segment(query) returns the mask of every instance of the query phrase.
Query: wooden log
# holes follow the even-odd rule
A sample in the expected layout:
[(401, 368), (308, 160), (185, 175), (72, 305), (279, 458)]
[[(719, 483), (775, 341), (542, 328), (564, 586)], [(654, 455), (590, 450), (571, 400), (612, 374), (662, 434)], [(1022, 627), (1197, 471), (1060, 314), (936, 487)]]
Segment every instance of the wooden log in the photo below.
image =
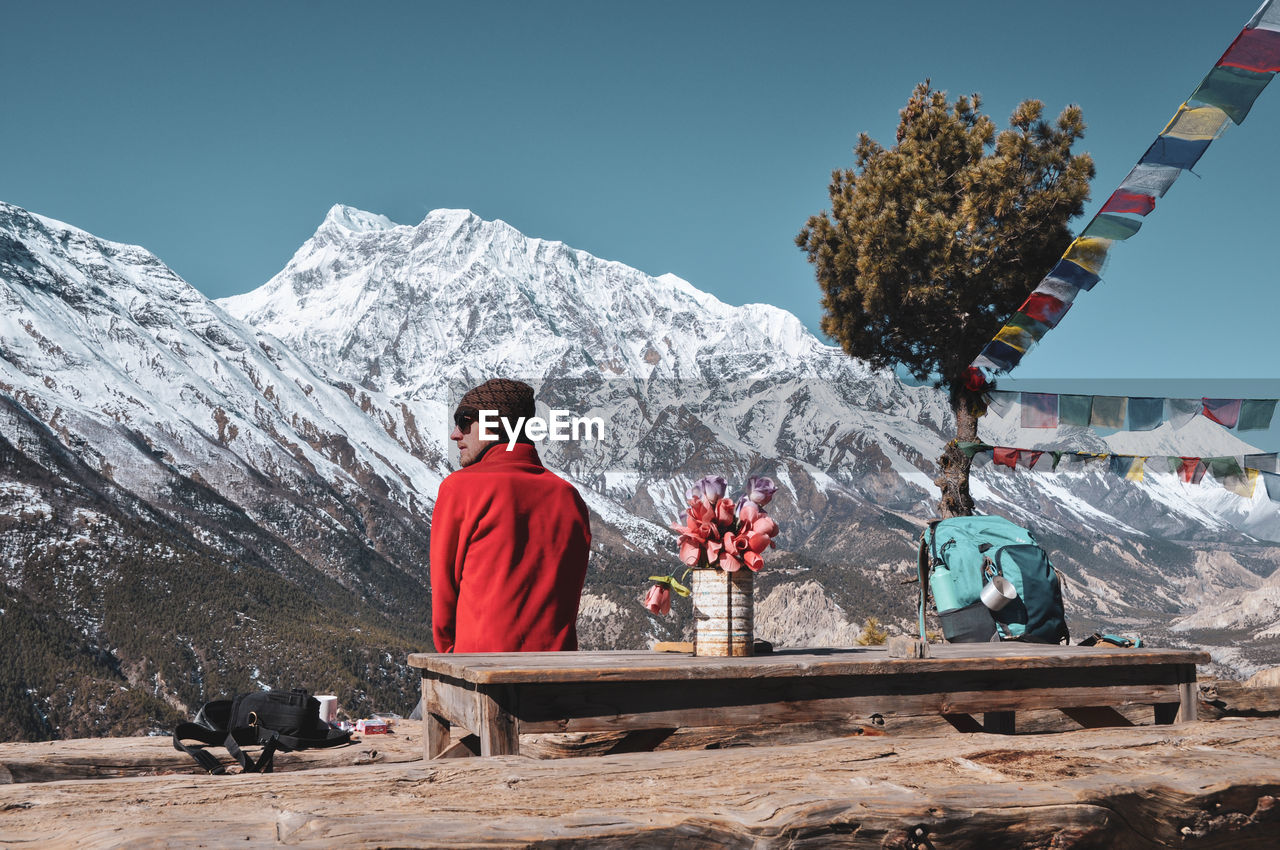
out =
[(1085, 730), (1059, 735), (902, 738), (860, 737), (776, 747), (642, 753), (553, 761), (508, 757), (325, 768), (273, 775), (148, 777), (0, 786), (0, 845), (107, 847), (293, 844), (318, 847), (430, 846), (451, 847), (554, 845), (558, 847), (713, 846), (1012, 848), (1018, 847), (1273, 848), (1280, 823), (1280, 719), (1231, 719), (1180, 726)]

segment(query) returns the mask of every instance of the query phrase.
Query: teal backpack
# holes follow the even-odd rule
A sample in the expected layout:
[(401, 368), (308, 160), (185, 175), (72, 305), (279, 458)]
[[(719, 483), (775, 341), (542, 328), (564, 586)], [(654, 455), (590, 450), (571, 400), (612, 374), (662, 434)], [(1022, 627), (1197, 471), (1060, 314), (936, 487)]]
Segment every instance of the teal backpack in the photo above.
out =
[[(920, 636), (925, 637), (925, 612), (928, 598), (931, 594), (947, 641), (957, 643), (1015, 640), (1052, 644), (1069, 642), (1060, 581), (1045, 551), (1037, 544), (1031, 532), (1000, 516), (972, 516), (933, 521), (922, 535), (919, 553), (920, 600), (919, 605)], [(997, 575), (1011, 582), (1017, 595), (996, 612), (989, 609), (981, 599), (983, 588)]]

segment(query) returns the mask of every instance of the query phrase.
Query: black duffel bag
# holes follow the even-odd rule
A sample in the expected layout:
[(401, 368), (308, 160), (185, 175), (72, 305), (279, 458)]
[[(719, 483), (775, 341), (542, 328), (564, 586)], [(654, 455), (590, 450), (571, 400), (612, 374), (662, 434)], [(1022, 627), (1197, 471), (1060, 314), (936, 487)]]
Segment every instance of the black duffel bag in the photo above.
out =
[[(275, 752), (340, 746), (350, 742), (351, 732), (332, 728), (319, 717), (319, 702), (302, 689), (288, 691), (271, 690), (238, 695), (233, 698), (205, 703), (191, 722), (179, 724), (173, 734), (173, 748), (187, 753), (212, 774), (225, 774), (226, 766), (204, 748), (222, 746), (239, 762), (245, 772), (272, 773)], [(263, 748), (256, 761), (240, 748), (260, 744)], [(184, 741), (200, 742), (190, 745)]]

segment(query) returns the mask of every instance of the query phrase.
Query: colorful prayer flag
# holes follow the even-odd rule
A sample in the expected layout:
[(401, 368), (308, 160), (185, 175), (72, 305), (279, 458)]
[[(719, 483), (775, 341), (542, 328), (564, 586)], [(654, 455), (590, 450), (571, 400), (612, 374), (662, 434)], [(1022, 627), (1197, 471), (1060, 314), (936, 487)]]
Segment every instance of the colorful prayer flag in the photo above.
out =
[(1059, 425), (1089, 426), (1093, 396), (1085, 395), (1064, 394), (1059, 396)]
[(1187, 140), (1174, 137), (1158, 136), (1140, 160), (1140, 164), (1152, 164), (1165, 165), (1185, 170), (1190, 170), (1207, 149), (1211, 140), (1207, 139), (1197, 140)]
[(1006, 325), (996, 334), (995, 341), (1002, 342), (1022, 355), (1033, 346), (1036, 340), (1029, 332), (1022, 328), (1011, 325)]
[(1253, 29), (1245, 28), (1237, 37), (1217, 64), (1257, 72), (1273, 72), (1280, 71), (1280, 32), (1268, 29), (1257, 28)]
[(1096, 274), (1077, 263), (1070, 260), (1063, 259), (1059, 261), (1046, 277), (1046, 281), (1050, 279), (1055, 279), (1075, 286), (1077, 290), (1089, 291), (1100, 279), (1100, 275)]
[(1051, 327), (1046, 323), (1035, 319), (1019, 311), (1014, 314), (1005, 325), (1026, 331), (1033, 341), (1039, 342)]
[(1260, 474), (1263, 480), (1267, 494), (1270, 500), (1274, 502), (1280, 502), (1280, 474), (1261, 472)]
[(1229, 119), (1224, 111), (1216, 106), (1210, 105), (1192, 107), (1184, 103), (1159, 136), (1176, 138), (1191, 141), (1208, 141), (1217, 137), (1222, 131)]
[(1038, 292), (1033, 292), (1020, 308), (1019, 312), (1033, 319), (1042, 323), (1049, 328), (1055, 327), (1070, 308), (1070, 304), (1050, 295)]
[[(1062, 259), (1071, 261), (1091, 273), (1100, 276), (1106, 261), (1107, 253), (1113, 243), (1108, 239), (1085, 237), (1081, 236), (1075, 239), (1064, 254)], [(1091, 288), (1082, 286), (1082, 289)]]
[(1017, 448), (993, 447), (993, 460), (995, 464), (1006, 466), (1013, 470), (1016, 466), (1020, 452)]
[(1181, 463), (1178, 473), (1181, 480), (1187, 483), (1199, 484), (1204, 475), (1207, 470), (1207, 466), (1200, 458), (1190, 457), (1179, 458)]
[(1200, 415), (1203, 409), (1202, 399), (1171, 399), (1165, 399), (1166, 417), (1174, 430), (1180, 429), (1189, 423), (1195, 416)]
[(1256, 489), (1256, 485), (1259, 475), (1258, 470), (1244, 469), (1241, 474), (1231, 476), (1220, 480), (1224, 488), (1244, 498), (1252, 498)]
[(1273, 0), (1266, 0), (1246, 25), (1249, 29), (1256, 28), (1275, 30), (1280, 30), (1280, 4), (1276, 4)]
[(1130, 192), (1140, 192), (1158, 197), (1162, 197), (1182, 173), (1180, 168), (1154, 163), (1140, 163), (1133, 168), (1120, 185), (1120, 189)]
[(1127, 397), (1101, 396), (1094, 396), (1091, 411), (1090, 424), (1095, 427), (1119, 429), (1124, 426), (1127, 403)]
[(1103, 206), (1100, 212), (1109, 213), (1130, 213), (1144, 216), (1154, 209), (1156, 199), (1152, 195), (1117, 189)]
[(1080, 290), (1077, 285), (1051, 277), (1045, 277), (1032, 293), (1054, 298), (1066, 304), (1072, 303)]
[(1192, 95), (1190, 99), (1214, 105), (1220, 108), (1238, 125), (1242, 123), (1256, 99), (1272, 78), (1272, 73), (1262, 73), (1220, 65), (1213, 68)]
[(996, 371), (1008, 372), (1019, 363), (1023, 353), (998, 340), (994, 340), (985, 346), (979, 359), (975, 361), (975, 365), (986, 366)]
[(1214, 399), (1204, 398), (1203, 403), (1203, 412), (1206, 417), (1228, 428), (1234, 428), (1238, 421), (1242, 404), (1242, 399)]
[(1137, 233), (1141, 226), (1141, 222), (1121, 216), (1107, 213), (1099, 213), (1084, 230), (1081, 235), (1085, 237), (1094, 237), (1119, 241), (1125, 240)]
[(1111, 455), (1110, 460), (1110, 468), (1113, 473), (1132, 481), (1144, 481), (1144, 469), (1143, 458), (1125, 455)]
[(1237, 427), (1238, 431), (1266, 430), (1270, 428), (1277, 401), (1273, 399), (1246, 399), (1242, 401)]
[(1246, 469), (1250, 468), (1265, 472), (1275, 473), (1280, 472), (1280, 466), (1278, 466), (1277, 453), (1250, 454), (1243, 457), (1243, 465)]
[(1008, 391), (996, 391), (987, 392), (986, 398), (988, 409), (996, 413), (996, 415), (1002, 418), (1007, 415), (1015, 403), (1017, 403), (1020, 397), (1020, 393)]
[(1216, 480), (1220, 481), (1240, 475), (1244, 472), (1240, 462), (1234, 457), (1216, 457), (1204, 459), (1210, 472)]
[(1021, 428), (1056, 428), (1058, 424), (1058, 395), (1049, 393), (1037, 393), (1023, 392), (1020, 399), (1021, 415)]
[(1165, 402), (1164, 398), (1130, 397), (1128, 403), (1128, 431), (1146, 431), (1153, 430), (1159, 426), (1163, 420)]

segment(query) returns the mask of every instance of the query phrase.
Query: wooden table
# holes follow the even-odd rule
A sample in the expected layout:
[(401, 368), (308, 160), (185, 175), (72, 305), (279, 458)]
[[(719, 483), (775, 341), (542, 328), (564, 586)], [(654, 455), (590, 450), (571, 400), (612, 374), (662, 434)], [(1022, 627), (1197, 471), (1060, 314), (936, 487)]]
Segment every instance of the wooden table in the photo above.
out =
[[(517, 754), (520, 733), (623, 731), (821, 721), (876, 714), (891, 716), (943, 715), (962, 731), (1013, 731), (1014, 711), (1058, 708), (1085, 726), (1129, 724), (1114, 706), (1152, 704), (1157, 724), (1195, 720), (1195, 666), (1210, 661), (1206, 652), (1169, 649), (1129, 649), (1005, 643), (930, 646), (932, 656), (924, 659), (890, 658), (884, 648), (792, 649), (749, 658), (706, 658), (641, 651), (542, 653), (411, 654), (408, 665), (422, 671), (425, 758), (435, 758), (448, 749), (452, 724), (478, 735), (480, 755)], [(971, 715), (986, 714), (985, 727)]]

